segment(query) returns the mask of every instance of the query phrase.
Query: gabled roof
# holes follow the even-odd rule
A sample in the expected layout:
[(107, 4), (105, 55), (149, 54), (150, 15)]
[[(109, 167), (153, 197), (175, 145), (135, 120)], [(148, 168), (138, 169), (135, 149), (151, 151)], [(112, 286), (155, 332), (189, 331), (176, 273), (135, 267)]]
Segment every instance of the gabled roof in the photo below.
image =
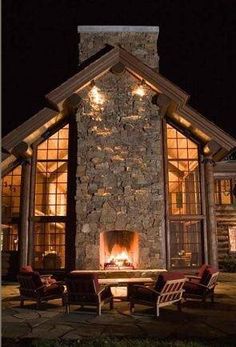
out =
[(79, 72), (52, 91), (45, 96), (52, 106), (52, 109), (45, 108), (4, 137), (2, 141), (2, 147), (10, 153), (12, 149), (18, 142), (25, 141), (30, 144), (38, 137), (53, 123), (64, 116), (64, 109), (65, 101), (74, 94), (78, 92), (93, 80), (98, 78), (107, 72), (114, 66), (119, 63), (123, 64), (127, 70), (139, 79), (144, 79), (147, 84), (159, 94), (165, 95), (170, 101), (167, 111), (167, 116), (175, 121), (201, 139), (204, 144), (210, 143), (214, 143), (215, 153), (216, 160), (220, 160), (228, 153), (236, 148), (236, 140), (212, 122), (210, 121), (187, 104), (189, 97), (183, 90), (164, 77), (158, 72), (146, 65), (130, 53), (120, 47), (111, 47), (109, 51), (104, 53), (104, 50), (97, 54), (94, 59), (89, 58), (87, 64), (83, 63)]

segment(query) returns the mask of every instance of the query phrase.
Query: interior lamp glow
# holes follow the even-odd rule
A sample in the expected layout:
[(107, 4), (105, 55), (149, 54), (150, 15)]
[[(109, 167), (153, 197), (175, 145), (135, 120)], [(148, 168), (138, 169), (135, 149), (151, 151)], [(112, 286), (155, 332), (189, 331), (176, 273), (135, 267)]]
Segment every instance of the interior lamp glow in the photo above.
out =
[(100, 89), (96, 86), (94, 81), (92, 81), (91, 84), (92, 87), (89, 93), (90, 98), (91, 102), (97, 105), (101, 105), (103, 104), (105, 100), (103, 95), (100, 93)]
[(137, 88), (134, 89), (133, 93), (134, 95), (138, 95), (138, 96), (142, 97), (146, 94), (144, 86), (145, 85), (145, 81), (143, 79), (141, 82), (137, 87)]

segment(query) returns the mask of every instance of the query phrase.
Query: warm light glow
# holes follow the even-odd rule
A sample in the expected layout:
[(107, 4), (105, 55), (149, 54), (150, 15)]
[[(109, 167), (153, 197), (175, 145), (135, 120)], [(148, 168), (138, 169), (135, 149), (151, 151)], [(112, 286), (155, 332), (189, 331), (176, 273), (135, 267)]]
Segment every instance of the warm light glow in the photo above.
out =
[(137, 96), (143, 97), (145, 95), (145, 91), (143, 86), (141, 85), (139, 85), (133, 92), (134, 95), (139, 95)]
[(127, 251), (124, 247), (122, 248), (117, 245), (115, 245), (112, 250), (111, 253), (111, 254), (107, 260), (108, 260), (108, 263), (112, 263), (118, 266), (125, 266), (126, 263), (132, 263), (132, 259), (129, 256)]
[(97, 86), (93, 86), (89, 93), (90, 98), (91, 102), (97, 105), (102, 105), (104, 103), (105, 99), (103, 95), (101, 94), (100, 90)]
[(136, 121), (142, 119), (143, 117), (139, 115), (132, 115), (124, 117), (121, 119), (124, 121)]
[(112, 134), (112, 130), (108, 128), (104, 127), (105, 128), (98, 128), (97, 126), (93, 126), (91, 130), (92, 132), (96, 133), (96, 135), (104, 137), (108, 136)]

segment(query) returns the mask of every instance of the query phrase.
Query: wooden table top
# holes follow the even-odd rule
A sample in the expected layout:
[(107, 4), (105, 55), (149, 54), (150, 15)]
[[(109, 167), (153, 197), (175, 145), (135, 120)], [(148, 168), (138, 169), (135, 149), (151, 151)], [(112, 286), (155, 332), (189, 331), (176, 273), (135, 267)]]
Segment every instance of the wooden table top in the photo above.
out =
[(111, 279), (113, 278), (107, 279), (98, 279), (99, 284), (110, 285), (120, 285), (118, 284), (125, 285), (131, 283), (152, 283), (155, 281), (151, 278), (143, 278), (139, 277), (141, 278), (117, 278)]

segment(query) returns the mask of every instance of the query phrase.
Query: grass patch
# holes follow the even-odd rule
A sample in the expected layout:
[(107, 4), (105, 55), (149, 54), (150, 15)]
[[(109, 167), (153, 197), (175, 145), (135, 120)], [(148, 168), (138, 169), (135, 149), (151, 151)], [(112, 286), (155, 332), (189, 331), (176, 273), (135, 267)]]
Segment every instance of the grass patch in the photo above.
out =
[(155, 339), (126, 339), (98, 338), (93, 340), (89, 339), (86, 339), (74, 341), (68, 342), (70, 341), (33, 341), (32, 347), (129, 347), (133, 346), (138, 347), (201, 347), (210, 346), (200, 342), (194, 341), (162, 341)]
[(203, 341), (197, 340), (180, 340), (170, 339), (160, 340), (152, 338), (137, 339), (133, 338), (128, 339), (124, 338), (108, 338), (108, 337), (92, 339), (91, 338), (87, 338), (75, 340), (57, 340), (37, 339), (33, 340), (27, 339), (18, 340), (18, 341), (10, 339), (2, 339), (2, 347), (133, 347), (131, 346), (140, 347), (206, 347), (210, 346), (215, 347), (235, 347), (235, 336), (231, 337), (212, 341), (208, 340)]

